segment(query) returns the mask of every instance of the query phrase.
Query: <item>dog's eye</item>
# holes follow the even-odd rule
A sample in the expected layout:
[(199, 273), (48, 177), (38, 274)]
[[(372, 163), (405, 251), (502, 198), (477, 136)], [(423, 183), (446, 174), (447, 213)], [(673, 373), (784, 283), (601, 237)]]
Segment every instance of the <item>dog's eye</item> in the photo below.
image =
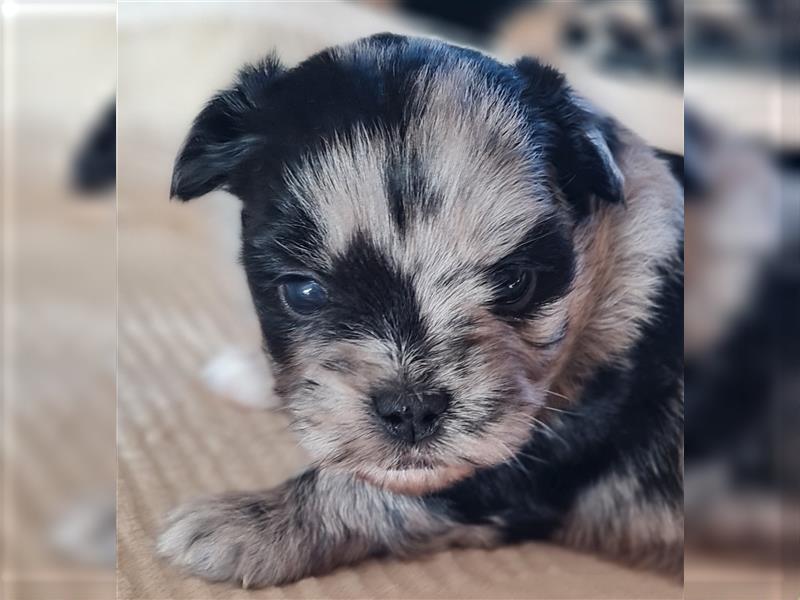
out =
[(497, 305), (508, 311), (521, 311), (528, 306), (534, 295), (536, 288), (537, 277), (535, 269), (509, 266), (502, 269), (494, 275), (495, 301)]
[(316, 312), (326, 304), (328, 299), (327, 293), (322, 285), (313, 279), (301, 278), (293, 278), (283, 281), (280, 285), (279, 290), (284, 301), (290, 309), (299, 314), (306, 315)]

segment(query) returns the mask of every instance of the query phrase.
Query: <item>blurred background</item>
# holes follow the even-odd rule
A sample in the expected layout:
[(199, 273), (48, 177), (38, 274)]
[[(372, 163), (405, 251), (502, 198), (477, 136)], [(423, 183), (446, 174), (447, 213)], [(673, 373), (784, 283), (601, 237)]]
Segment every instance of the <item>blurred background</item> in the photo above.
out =
[(114, 5), (43, 5), (2, 3), (2, 386), (2, 598), (111, 598), (114, 593), (115, 388), (116, 307), (115, 212), (113, 185), (98, 189), (76, 178), (75, 158), (88, 133), (97, 124), (101, 107), (113, 101), (116, 77)]
[[(235, 257), (236, 202), (218, 193), (185, 207), (167, 202), (172, 161), (192, 118), (212, 92), (227, 84), (240, 64), (275, 49), (289, 65), (324, 47), (379, 31), (431, 35), (485, 50), (504, 60), (532, 54), (563, 69), (576, 89), (663, 151), (683, 180), (686, 193), (686, 558), (686, 598), (798, 598), (800, 581), (800, 249), (800, 3), (789, 0), (472, 1), (442, 0), (276, 3), (46, 3), (5, 0), (2, 5), (3, 356), (3, 588), (6, 598), (112, 597), (114, 554), (115, 403), (118, 399), (119, 597), (207, 597), (209, 589), (164, 570), (152, 560), (152, 542), (161, 513), (192, 494), (276, 484), (304, 462), (279, 414), (246, 411), (203, 374), (220, 354), (255, 355), (259, 336)], [(375, 580), (387, 595), (477, 593), (526, 596), (560, 589), (563, 597), (680, 597), (680, 589), (585, 558), (530, 549), (493, 558), (489, 573), (480, 573), (480, 558), (461, 555), (433, 559), (451, 577), (439, 588), (414, 571), (415, 589), (403, 567), (365, 567), (370, 576), (334, 582), (340, 595), (375, 595)], [(309, 582), (293, 588), (296, 595), (319, 595), (332, 589)]]
[(686, 214), (685, 279), (685, 420), (686, 596), (694, 598), (796, 598), (800, 592), (800, 385), (800, 105), (800, 3), (777, 0), (760, 2), (694, 2), (685, 4), (685, 155), (684, 172)]

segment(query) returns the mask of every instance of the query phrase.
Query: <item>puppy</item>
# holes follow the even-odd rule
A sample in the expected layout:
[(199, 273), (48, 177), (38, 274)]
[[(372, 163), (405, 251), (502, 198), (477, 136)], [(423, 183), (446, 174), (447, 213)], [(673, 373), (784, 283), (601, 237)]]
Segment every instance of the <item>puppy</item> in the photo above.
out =
[(171, 195), (185, 201), (221, 187), (242, 200), (242, 260), (275, 374), (276, 391), (291, 409), (300, 438), (314, 458), (314, 467), (275, 489), (199, 500), (173, 512), (159, 541), (159, 552), (184, 570), (208, 579), (236, 581), (246, 587), (282, 584), (378, 555), (411, 556), (452, 546), (482, 546), (544, 538), (677, 570), (682, 563), (682, 191), (666, 167), (642, 141), (613, 121), (597, 114), (570, 90), (559, 73), (528, 58), (507, 66), (474, 51), (435, 41), (382, 34), (322, 52), (287, 70), (274, 57), (242, 70), (234, 86), (216, 95), (197, 117), (176, 162)]

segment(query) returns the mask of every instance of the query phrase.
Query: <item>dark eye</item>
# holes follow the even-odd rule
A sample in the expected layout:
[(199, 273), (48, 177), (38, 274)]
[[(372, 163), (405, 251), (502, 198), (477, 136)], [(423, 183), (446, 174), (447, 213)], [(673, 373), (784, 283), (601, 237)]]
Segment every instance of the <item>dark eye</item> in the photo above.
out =
[(315, 280), (306, 278), (291, 278), (282, 282), (279, 288), (281, 296), (289, 308), (298, 314), (307, 315), (315, 312), (321, 308), (327, 303), (328, 297), (324, 287)]
[(515, 312), (524, 310), (530, 303), (535, 293), (537, 280), (536, 271), (529, 268), (508, 266), (502, 269), (494, 275), (495, 303), (504, 310)]

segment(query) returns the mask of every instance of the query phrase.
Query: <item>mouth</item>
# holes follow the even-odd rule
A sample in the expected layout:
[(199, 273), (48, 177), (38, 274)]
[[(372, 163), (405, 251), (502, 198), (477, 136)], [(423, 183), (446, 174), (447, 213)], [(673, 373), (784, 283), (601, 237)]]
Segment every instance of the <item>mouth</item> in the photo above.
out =
[(474, 467), (463, 465), (459, 466), (435, 466), (420, 468), (381, 469), (377, 468), (357, 471), (356, 476), (375, 486), (398, 494), (419, 496), (441, 490), (471, 475), (474, 471)]

